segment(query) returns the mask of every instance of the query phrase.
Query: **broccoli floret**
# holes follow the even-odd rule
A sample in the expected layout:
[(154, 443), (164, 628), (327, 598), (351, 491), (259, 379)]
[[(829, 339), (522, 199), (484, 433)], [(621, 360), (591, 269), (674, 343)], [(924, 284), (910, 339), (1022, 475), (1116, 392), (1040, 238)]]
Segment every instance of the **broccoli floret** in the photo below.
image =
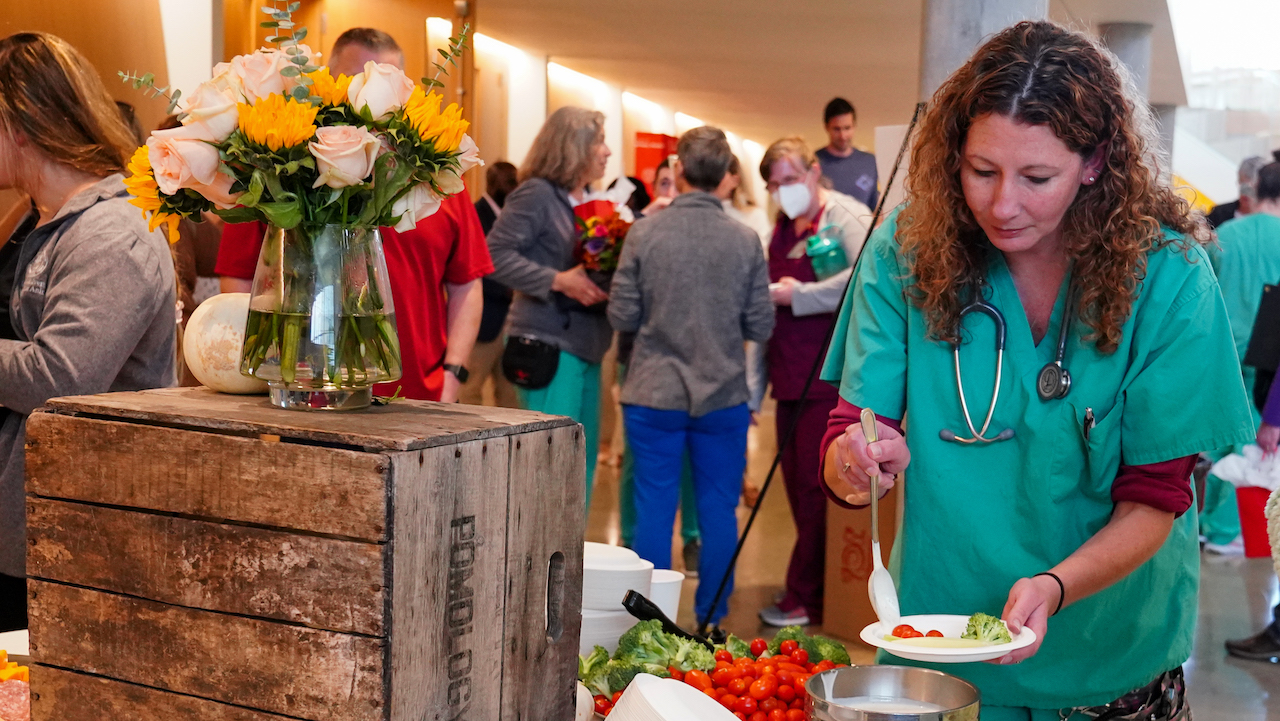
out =
[[(845, 646), (839, 642), (823, 636), (814, 636), (813, 639), (819, 650), (823, 659), (831, 662), (835, 664), (851, 664), (851, 659)], [(811, 656), (810, 661), (814, 662)]]
[(622, 661), (632, 664), (652, 664), (665, 667), (670, 664), (669, 660), (673, 650), (667, 636), (662, 630), (661, 622), (654, 620), (638, 622), (620, 637), (618, 647), (613, 656), (615, 660)]
[(677, 648), (668, 665), (673, 666), (684, 672), (696, 669), (709, 671), (715, 667), (714, 652), (701, 642), (677, 637), (669, 636), (676, 644)]
[(610, 662), (608, 651), (600, 646), (595, 646), (591, 654), (584, 658), (580, 656), (578, 660), (578, 679), (592, 691), (593, 695), (611, 695), (608, 679), (608, 666)]
[(1012, 637), (1005, 623), (998, 618), (979, 612), (970, 617), (965, 631), (961, 638), (983, 641), (994, 644), (1011, 643)]
[(769, 652), (774, 655), (779, 654), (781, 642), (788, 640), (793, 640), (807, 652), (811, 663), (818, 663), (824, 659), (820, 648), (811, 637), (807, 636), (801, 626), (788, 626), (781, 629), (770, 642), (768, 648)]
[(607, 676), (609, 687), (614, 691), (622, 690), (630, 684), (636, 675), (643, 673), (651, 674), (660, 678), (666, 678), (670, 676), (670, 672), (664, 667), (654, 664), (631, 664), (623, 661), (613, 660), (608, 663), (608, 672)]
[(750, 652), (750, 647), (749, 643), (731, 633), (724, 644), (716, 645), (717, 649), (723, 649), (729, 651), (735, 659), (743, 657), (754, 658)]

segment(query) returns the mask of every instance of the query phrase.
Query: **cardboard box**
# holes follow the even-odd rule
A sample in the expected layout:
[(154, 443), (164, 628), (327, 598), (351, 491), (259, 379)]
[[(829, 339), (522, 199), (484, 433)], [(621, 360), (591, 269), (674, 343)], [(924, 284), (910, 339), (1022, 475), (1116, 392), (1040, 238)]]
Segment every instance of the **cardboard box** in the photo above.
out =
[[(828, 509), (823, 633), (849, 642), (851, 654), (856, 648), (867, 650), (871, 648), (857, 639), (863, 628), (877, 620), (870, 602), (868, 581), (873, 568), (871, 538), (871, 514), (869, 509), (849, 510), (830, 503)], [(881, 547), (884, 562), (887, 567), (900, 517), (901, 485), (897, 485), (879, 502)]]

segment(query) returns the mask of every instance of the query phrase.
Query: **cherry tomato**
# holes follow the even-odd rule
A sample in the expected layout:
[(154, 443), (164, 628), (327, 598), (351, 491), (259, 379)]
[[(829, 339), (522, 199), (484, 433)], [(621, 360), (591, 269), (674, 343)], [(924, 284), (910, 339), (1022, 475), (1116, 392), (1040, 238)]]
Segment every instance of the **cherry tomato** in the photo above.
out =
[(800, 646), (795, 640), (785, 640), (780, 645), (780, 651), (782, 655), (788, 655), (795, 651)]
[(925, 636), (921, 632), (912, 630), (907, 632), (902, 638), (919, 638)]
[(902, 624), (895, 627), (892, 632), (892, 635), (899, 638), (907, 638), (904, 632), (910, 632), (914, 633), (915, 629), (911, 626), (907, 624)]
[(926, 633), (926, 637), (936, 637), (940, 638), (945, 636), (942, 633), (936, 630), (931, 630)]
[(750, 650), (752, 655), (758, 657), (768, 649), (768, 642), (761, 638), (755, 638), (750, 645)]
[(604, 711), (600, 714), (601, 716), (605, 717), (609, 716), (612, 712), (614, 707), (610, 707)]
[(779, 685), (776, 696), (781, 702), (789, 704), (796, 699), (796, 692), (793, 685)]
[(751, 684), (743, 678), (737, 678), (730, 681), (727, 686), (729, 692), (741, 697), (744, 695)]
[(758, 701), (764, 700), (773, 697), (777, 689), (777, 679), (771, 675), (765, 675), (760, 678), (751, 684), (748, 692), (750, 696)]
[(736, 710), (744, 714), (749, 715), (754, 714), (758, 709), (758, 705), (757, 701), (749, 696), (740, 696), (736, 706)]
[(718, 669), (712, 674), (712, 678), (717, 686), (727, 686), (731, 681), (741, 678), (743, 674), (740, 668), (731, 666), (726, 668)]
[(835, 664), (834, 668), (842, 668), (849, 667), (849, 664), (845, 664), (841, 663), (839, 664)]
[(806, 715), (803, 709), (798, 709), (792, 708), (787, 711), (786, 716), (786, 721), (806, 721)]
[(780, 709), (775, 709), (770, 711), (768, 715), (768, 721), (786, 721), (786, 716), (784, 711)]
[(807, 651), (801, 648), (798, 648), (790, 654), (792, 662), (803, 667), (808, 663), (809, 655)]
[(817, 663), (812, 663), (805, 664), (806, 673), (813, 674), (815, 671)]
[(786, 661), (780, 661), (778, 664), (779, 673), (784, 670), (791, 671), (795, 673), (804, 673), (806, 670), (804, 666)]
[(697, 669), (686, 672), (684, 682), (701, 690), (708, 690), (713, 688), (713, 683), (710, 677), (704, 672)]
[(713, 689), (715, 692), (717, 699), (724, 694), (728, 693), (727, 688), (721, 686), (717, 686)]
[(827, 671), (832, 669), (836, 666), (828, 660), (824, 660), (817, 664), (816, 670), (819, 672)]
[(668, 669), (671, 678), (677, 681), (684, 681), (684, 673), (680, 671), (677, 667), (669, 666)]
[(720, 696), (713, 688), (705, 688), (702, 692), (707, 696), (713, 700), (718, 701)]
[(803, 700), (807, 695), (807, 689), (806, 684), (810, 677), (810, 674), (804, 674), (796, 677), (795, 684), (792, 685), (796, 692), (798, 698)]
[(714, 667), (713, 671), (731, 667), (730, 663), (725, 661), (717, 660)]
[(594, 698), (594, 707), (596, 712), (602, 714), (607, 713), (608, 710), (612, 708), (612, 705), (607, 697), (603, 695), (596, 695)]
[(617, 705), (618, 701), (623, 694), (623, 690), (620, 690), (613, 693), (611, 699), (611, 705)]
[(758, 707), (759, 709), (768, 713), (781, 708), (784, 706), (779, 700), (773, 697), (769, 697), (759, 702)]
[(725, 693), (718, 699), (720, 704), (728, 710), (733, 711), (737, 705), (738, 699), (735, 695), (729, 693)]
[(762, 711), (757, 711), (749, 716), (749, 721), (768, 721), (767, 713)]
[(741, 712), (735, 711), (734, 716), (741, 721), (747, 721), (747, 716)]
[(723, 661), (727, 663), (732, 663), (733, 659), (731, 652), (724, 649), (720, 649), (715, 652), (714, 657), (715, 661)]

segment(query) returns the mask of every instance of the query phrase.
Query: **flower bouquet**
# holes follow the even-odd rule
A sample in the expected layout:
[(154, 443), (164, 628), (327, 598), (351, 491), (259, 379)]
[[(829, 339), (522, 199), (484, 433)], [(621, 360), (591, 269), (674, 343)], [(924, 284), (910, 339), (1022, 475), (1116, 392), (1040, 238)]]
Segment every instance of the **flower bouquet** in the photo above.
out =
[[(154, 229), (163, 225), (174, 240), (179, 219), (213, 211), (228, 222), (265, 221), (267, 229), (253, 284), (240, 372), (268, 381), (273, 404), (291, 408), (349, 408), (369, 405), (372, 385), (400, 378), (401, 368), (392, 301), (378, 226), (392, 226), (403, 232), (437, 211), (444, 199), (463, 190), (462, 173), (482, 163), (456, 103), (442, 109), (439, 73), (416, 84), (395, 66), (369, 62), (356, 77), (333, 76), (304, 43), (306, 28), (295, 28), (290, 16), (300, 3), (264, 7), (275, 45), (216, 65), (212, 77), (186, 98), (154, 86), (154, 77), (120, 73), (123, 79), (180, 109), (181, 127), (154, 132), (132, 158), (127, 186)], [(466, 27), (442, 53), (444, 63), (454, 64), (465, 46)]]
[[(582, 265), (589, 279), (607, 293), (610, 289), (612, 276), (618, 265), (624, 242), (631, 225), (630, 220), (624, 218), (613, 202), (607, 199), (594, 199), (578, 205), (574, 209), (578, 238), (574, 253), (574, 262)], [(566, 296), (560, 295), (556, 297), (560, 310), (599, 313), (605, 312), (607, 301), (588, 307)]]

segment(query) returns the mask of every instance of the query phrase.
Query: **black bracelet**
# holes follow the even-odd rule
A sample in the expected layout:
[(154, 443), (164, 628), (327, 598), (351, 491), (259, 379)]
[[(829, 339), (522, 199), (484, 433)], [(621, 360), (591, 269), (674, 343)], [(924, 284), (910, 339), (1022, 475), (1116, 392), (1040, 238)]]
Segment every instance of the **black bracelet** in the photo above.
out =
[(1050, 577), (1057, 582), (1060, 590), (1060, 599), (1056, 609), (1050, 616), (1055, 616), (1062, 608), (1065, 597), (1065, 587), (1062, 580), (1055, 574), (1051, 572), (1042, 572), (1034, 575), (1033, 578), (1037, 576), (1046, 576)]

